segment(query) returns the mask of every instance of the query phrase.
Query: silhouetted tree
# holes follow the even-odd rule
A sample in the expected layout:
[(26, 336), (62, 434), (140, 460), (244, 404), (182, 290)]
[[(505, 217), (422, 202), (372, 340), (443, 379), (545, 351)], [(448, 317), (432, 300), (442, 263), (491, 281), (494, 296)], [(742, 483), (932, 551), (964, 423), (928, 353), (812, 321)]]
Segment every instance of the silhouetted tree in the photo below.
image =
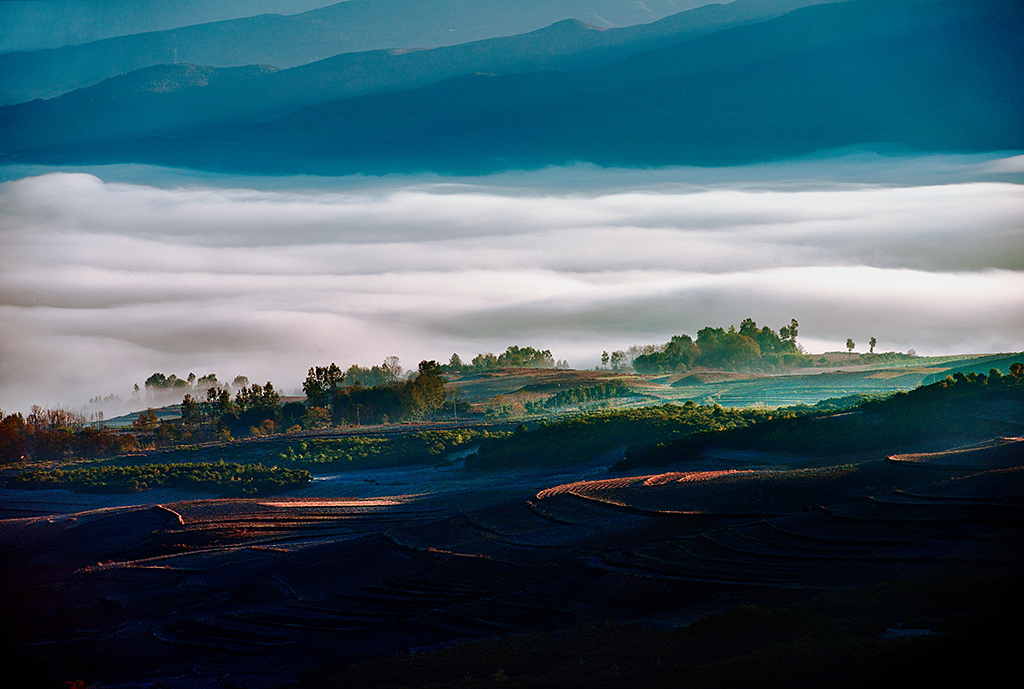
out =
[(282, 429), (289, 430), (296, 426), (301, 426), (307, 413), (306, 407), (302, 404), (298, 402), (290, 402), (283, 405), (281, 409), (281, 421)]
[(848, 338), (846, 342), (846, 349), (847, 347), (849, 353), (853, 353), (852, 352), (856, 345), (855, 344), (854, 340), (852, 338)]
[(230, 394), (226, 389), (213, 387), (207, 390), (207, 411), (212, 420), (219, 420), (225, 415), (234, 414), (236, 410)]
[(182, 401), (180, 408), (181, 417), (182, 421), (185, 425), (192, 426), (198, 425), (201, 421), (202, 414), (198, 404), (190, 394), (186, 394)]
[(0, 463), (10, 463), (21, 459), (28, 453), (28, 443), (29, 427), (22, 415), (18, 413), (5, 416), (0, 411)]
[(155, 431), (159, 423), (159, 420), (153, 409), (148, 409), (147, 411), (140, 414), (133, 420), (132, 425), (134, 430), (144, 433), (151, 433)]
[(326, 407), (332, 404), (345, 379), (345, 374), (335, 363), (331, 363), (328, 367), (311, 367), (308, 371), (307, 376), (302, 385), (303, 390), (310, 406)]
[(797, 319), (791, 319), (790, 324), (779, 329), (779, 334), (780, 338), (795, 343), (798, 333), (798, 329), (799, 325)]
[(237, 411), (237, 421), (229, 424), (234, 432), (273, 432), (276, 422), (280, 420), (280, 396), (269, 380), (265, 385), (253, 384), (246, 388), (242, 388), (236, 393), (235, 404)]
[(445, 405), (445, 380), (442, 376), (441, 366), (434, 360), (425, 360), (420, 362), (417, 376), (405, 386), (403, 397), (403, 404), (406, 408), (409, 415), (415, 418), (424, 418)]

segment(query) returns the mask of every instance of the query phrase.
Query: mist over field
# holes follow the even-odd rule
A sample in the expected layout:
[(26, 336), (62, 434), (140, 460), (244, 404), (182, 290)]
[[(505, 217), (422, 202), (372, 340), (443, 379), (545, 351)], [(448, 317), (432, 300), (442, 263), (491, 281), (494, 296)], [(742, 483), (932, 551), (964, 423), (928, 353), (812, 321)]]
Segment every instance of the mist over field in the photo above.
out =
[(575, 367), (594, 366), (602, 351), (664, 340), (709, 325), (737, 324), (748, 316), (775, 329), (797, 317), (801, 344), (811, 352), (842, 349), (849, 336), (866, 352), (869, 337), (877, 337), (879, 351), (916, 350), (920, 355), (1024, 350), (1023, 158), (991, 155), (896, 158), (851, 154), (832, 159), (714, 169), (618, 170), (584, 165), (470, 178), (427, 176), (312, 178), (221, 177), (131, 166), (48, 173), (41, 169), (9, 169), (0, 196), (0, 405), (6, 411), (27, 410), (32, 404), (80, 406), (92, 396), (114, 393), (129, 400), (132, 385), (157, 372), (271, 380), (287, 393), (297, 390), (308, 366), (330, 363), (370, 365), (393, 353), (409, 368), (420, 360), (503, 350), (510, 343), (548, 348)]

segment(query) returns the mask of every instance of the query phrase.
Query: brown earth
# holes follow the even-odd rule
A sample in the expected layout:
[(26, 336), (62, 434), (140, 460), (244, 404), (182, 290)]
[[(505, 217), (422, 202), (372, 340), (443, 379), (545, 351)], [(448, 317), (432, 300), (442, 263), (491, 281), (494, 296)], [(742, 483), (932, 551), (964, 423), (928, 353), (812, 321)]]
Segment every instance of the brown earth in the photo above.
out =
[(647, 476), (609, 476), (603, 467), (469, 476), (453, 467), (345, 473), (285, 497), (216, 501), (168, 491), (130, 496), (79, 496), (60, 491), (2, 491), (5, 520), (0, 521), (0, 602), (5, 622), (6, 686), (54, 686), (71, 679), (109, 687), (274, 687), (313, 667), (518, 631), (559, 628), (584, 620), (617, 619), (671, 625), (745, 602), (795, 600), (823, 590), (881, 582), (912, 574), (948, 572), (978, 577), (1018, 575), (1024, 571), (1024, 463), (1018, 458), (994, 469), (985, 454), (958, 454), (956, 462), (896, 461), (871, 456), (828, 467), (795, 457), (767, 469), (763, 458), (712, 460), (690, 470)]

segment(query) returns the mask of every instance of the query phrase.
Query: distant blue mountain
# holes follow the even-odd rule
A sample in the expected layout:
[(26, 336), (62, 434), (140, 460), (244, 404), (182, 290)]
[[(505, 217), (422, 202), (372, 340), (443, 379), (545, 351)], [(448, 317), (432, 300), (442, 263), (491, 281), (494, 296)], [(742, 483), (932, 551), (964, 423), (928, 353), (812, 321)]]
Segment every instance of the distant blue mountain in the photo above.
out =
[[(415, 89), (354, 97), (318, 105), (269, 122), (236, 122), (140, 138), (122, 138), (19, 152), (13, 159), (59, 162), (142, 162), (248, 172), (381, 172), (416, 170), (475, 172), (585, 160), (601, 164), (642, 166), (679, 164), (718, 165), (773, 159), (844, 146), (871, 144), (930, 151), (1024, 149), (1024, 6), (1008, 0), (850, 0), (844, 3), (810, 6), (768, 21), (722, 29), (703, 37), (650, 50), (588, 70), (465, 75)], [(556, 30), (585, 34), (593, 28), (571, 24)]]
[(395, 50), (347, 53), (286, 70), (263, 67), (218, 68), (185, 64), (151, 66), (48, 100), (39, 100), (0, 109), (0, 151), (47, 147), (92, 139), (163, 133), (179, 128), (225, 122), (267, 120), (289, 114), (305, 107), (359, 95), (420, 87), (456, 76), (479, 73), (509, 74), (556, 70), (586, 70), (605, 65), (629, 55), (693, 39), (726, 28), (770, 18), (822, 0), (739, 0), (727, 5), (711, 4), (648, 24), (605, 30), (577, 20), (566, 20), (531, 33), (427, 50)]
[(56, 48), (138, 33), (171, 29), (196, 24), (257, 15), (266, 13), (295, 14), (331, 4), (338, 0), (108, 0), (84, 2), (80, 0), (32, 0), (30, 1), (0, 2), (0, 26), (4, 26), (7, 32), (0, 32), (0, 53)]
[(118, 37), (61, 48), (0, 55), (0, 104), (14, 104), (38, 98), (49, 98), (135, 70), (159, 64), (186, 63), (223, 67), (264, 64), (286, 69), (341, 53), (391, 48), (435, 47), (531, 31), (570, 17), (605, 26), (623, 26), (652, 21), (707, 2), (703, 0), (453, 0), (350, 0), (295, 15), (269, 14)]

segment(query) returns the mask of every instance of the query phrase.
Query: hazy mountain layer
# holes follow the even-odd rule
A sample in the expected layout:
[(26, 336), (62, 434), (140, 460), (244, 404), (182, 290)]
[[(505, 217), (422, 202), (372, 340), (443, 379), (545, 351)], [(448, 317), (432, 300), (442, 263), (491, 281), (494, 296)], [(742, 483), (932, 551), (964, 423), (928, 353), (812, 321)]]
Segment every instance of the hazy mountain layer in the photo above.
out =
[(142, 32), (166, 30), (195, 24), (250, 16), (266, 13), (293, 14), (333, 4), (332, 0), (104, 0), (100, 2), (82, 2), (78, 0), (33, 0), (29, 2), (0, 2), (0, 24), (9, 28), (6, 35), (0, 34), (0, 53), (56, 48)]
[(454, 76), (478, 73), (507, 74), (551, 70), (592, 69), (636, 53), (696, 38), (729, 27), (770, 18), (821, 0), (781, 0), (768, 5), (762, 0), (740, 0), (727, 5), (709, 5), (648, 24), (616, 29), (602, 29), (577, 20), (565, 20), (535, 32), (427, 50), (385, 50), (343, 54), (283, 71), (266, 68), (218, 68), (183, 64), (152, 66), (46, 101), (39, 100), (0, 109), (0, 150), (16, 150), (105, 137), (158, 133), (169, 129), (243, 119), (272, 119), (305, 107), (358, 95), (423, 86)]
[(220, 66), (270, 64), (283, 69), (345, 52), (392, 48), (441, 46), (530, 31), (566, 18), (576, 18), (606, 26), (623, 26), (651, 21), (702, 4), (705, 0), (649, 0), (645, 3), (621, 0), (386, 0), (351, 0), (291, 16), (271, 14), (118, 37), (55, 49), (0, 55), (0, 103), (16, 103), (38, 98), (48, 98), (147, 66), (180, 62)]
[(1019, 87), (1024, 70), (1024, 9), (1007, 1), (929, 0), (852, 0), (846, 3), (807, 7), (771, 21), (724, 30), (700, 39), (638, 54), (598, 69), (585, 71), (463, 76), (419, 89), (354, 98), (317, 106), (270, 123), (222, 126), (166, 137), (109, 142), (25, 157), (52, 162), (144, 162), (234, 170), (346, 172), (420, 169), (478, 171), (584, 160), (611, 165), (726, 164), (770, 159), (859, 144), (878, 144), (932, 151), (1014, 149), (1024, 147), (1024, 96)]

